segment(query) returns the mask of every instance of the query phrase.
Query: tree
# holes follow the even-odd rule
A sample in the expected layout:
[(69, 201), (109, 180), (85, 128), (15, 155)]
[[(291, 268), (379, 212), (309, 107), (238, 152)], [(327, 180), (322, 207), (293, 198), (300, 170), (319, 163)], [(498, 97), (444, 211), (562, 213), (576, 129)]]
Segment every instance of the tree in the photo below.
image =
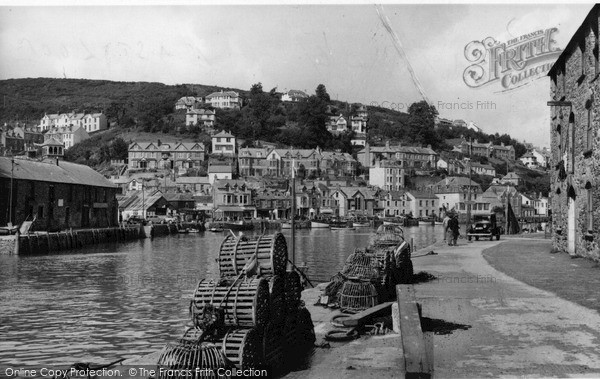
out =
[(118, 137), (118, 138), (114, 139), (110, 146), (109, 152), (111, 159), (127, 159), (128, 155), (128, 145), (122, 138)]
[(329, 94), (327, 92), (325, 85), (321, 84), (319, 84), (316, 89), (316, 94), (317, 98), (318, 98), (326, 103), (328, 103), (331, 101), (330, 98)]

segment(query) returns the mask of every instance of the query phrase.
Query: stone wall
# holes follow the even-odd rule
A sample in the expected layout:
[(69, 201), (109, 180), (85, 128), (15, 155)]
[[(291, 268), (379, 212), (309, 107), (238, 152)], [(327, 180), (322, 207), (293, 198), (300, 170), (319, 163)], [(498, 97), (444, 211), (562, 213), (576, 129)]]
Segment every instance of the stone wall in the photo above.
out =
[[(69, 228), (91, 227), (96, 228), (118, 226), (118, 204), (116, 198), (116, 188), (108, 188), (28, 180), (14, 180), (13, 186), (12, 219), (14, 224), (18, 225), (26, 220), (38, 216), (32, 227), (31, 231), (56, 231)], [(8, 206), (10, 194), (10, 179), (1, 178), (0, 183), (0, 198), (8, 200), (0, 202), (0, 225), (6, 225), (8, 221)]]
[[(564, 65), (558, 60), (551, 75), (551, 98), (555, 101), (571, 102), (569, 104), (551, 106), (551, 158), (550, 162), (551, 174), (551, 187), (550, 200), (551, 204), (554, 247), (561, 251), (600, 260), (600, 250), (598, 245), (600, 220), (600, 193), (595, 178), (599, 175), (598, 165), (600, 158), (598, 131), (600, 127), (600, 98), (598, 78), (600, 71), (596, 50), (597, 36), (589, 24), (584, 26), (583, 33), (576, 34), (579, 43), (566, 49), (563, 53)], [(575, 209), (574, 226), (575, 230), (574, 251), (569, 251), (568, 235), (569, 201), (574, 201)], [(591, 150), (588, 147), (588, 109), (592, 128)], [(586, 21), (594, 24), (597, 31), (598, 17), (591, 17)], [(593, 221), (588, 225), (588, 209), (592, 209)], [(588, 191), (591, 191), (591, 204), (588, 204)]]

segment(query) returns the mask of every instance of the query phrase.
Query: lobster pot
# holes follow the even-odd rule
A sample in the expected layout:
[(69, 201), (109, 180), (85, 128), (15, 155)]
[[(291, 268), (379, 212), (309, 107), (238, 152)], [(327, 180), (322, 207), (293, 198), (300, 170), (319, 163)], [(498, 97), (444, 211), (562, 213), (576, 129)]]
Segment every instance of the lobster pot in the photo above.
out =
[(224, 309), (224, 326), (252, 327), (264, 327), (268, 323), (270, 314), (270, 305), (269, 284), (265, 279), (259, 278), (241, 279), (234, 281), (220, 280), (222, 281), (212, 281), (201, 280), (197, 287), (190, 308), (193, 323), (195, 327), (202, 327), (199, 323), (204, 310), (205, 305), (209, 304), (215, 307)]
[(285, 277), (275, 275), (269, 280), (270, 298), (270, 305), (271, 309), (270, 314), (270, 321), (281, 324), (285, 321), (286, 308)]
[(350, 281), (345, 281), (339, 293), (338, 298), (340, 307), (344, 310), (358, 312), (367, 309), (376, 305), (379, 303), (378, 298), (379, 298), (376, 286), (372, 282)]
[(261, 236), (253, 238), (242, 239), (229, 236), (224, 239), (221, 245), (219, 253), (219, 272), (222, 277), (234, 277), (238, 276), (246, 264), (256, 255), (261, 274), (268, 276), (275, 275), (284, 276), (286, 270), (288, 258), (287, 245), (285, 238), (282, 233), (277, 233), (271, 236)]
[(300, 276), (298, 272), (294, 271), (290, 271), (286, 273), (285, 282), (285, 297), (286, 313), (290, 314), (296, 309), (300, 306), (302, 287)]
[(313, 346), (316, 339), (315, 331), (314, 330), (314, 326), (310, 312), (307, 308), (301, 307), (298, 314), (297, 319), (297, 330), (298, 340), (302, 348), (308, 349)]
[(284, 325), (270, 322), (264, 330), (262, 349), (263, 348), (264, 363), (274, 368), (280, 367), (283, 361), (285, 354), (285, 339), (283, 333), (283, 326)]
[(357, 250), (348, 257), (341, 273), (346, 277), (361, 280), (369, 280), (380, 281), (382, 276), (381, 269), (381, 265), (374, 255), (365, 253), (367, 252)]
[[(177, 341), (179, 342), (167, 344), (163, 349), (159, 357), (157, 365), (157, 379), (200, 378), (217, 378), (217, 370), (220, 368), (227, 368), (227, 361), (221, 349), (215, 346), (202, 344), (185, 340)], [(185, 374), (189, 372), (189, 376)]]
[(254, 368), (263, 363), (262, 339), (259, 330), (255, 328), (249, 329), (236, 329), (227, 333), (217, 346), (221, 347), (224, 354), (227, 359), (234, 363), (236, 367), (240, 369)]

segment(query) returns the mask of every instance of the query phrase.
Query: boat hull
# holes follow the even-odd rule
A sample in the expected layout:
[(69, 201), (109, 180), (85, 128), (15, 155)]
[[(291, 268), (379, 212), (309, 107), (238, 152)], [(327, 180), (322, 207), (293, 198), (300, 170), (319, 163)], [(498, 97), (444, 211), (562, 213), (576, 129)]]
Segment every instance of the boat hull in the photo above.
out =
[(327, 223), (321, 222), (311, 221), (311, 228), (330, 228), (330, 225)]

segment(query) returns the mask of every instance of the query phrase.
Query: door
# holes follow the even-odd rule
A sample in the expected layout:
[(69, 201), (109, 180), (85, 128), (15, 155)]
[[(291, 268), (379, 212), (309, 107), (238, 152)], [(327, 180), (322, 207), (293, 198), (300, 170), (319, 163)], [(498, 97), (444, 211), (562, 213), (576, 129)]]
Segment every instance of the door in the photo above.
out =
[(576, 221), (575, 214), (575, 198), (570, 196), (568, 198), (568, 223), (567, 227), (568, 231), (567, 237), (568, 249), (568, 253), (573, 256), (576, 252), (575, 242), (576, 236), (576, 232), (575, 225)]

